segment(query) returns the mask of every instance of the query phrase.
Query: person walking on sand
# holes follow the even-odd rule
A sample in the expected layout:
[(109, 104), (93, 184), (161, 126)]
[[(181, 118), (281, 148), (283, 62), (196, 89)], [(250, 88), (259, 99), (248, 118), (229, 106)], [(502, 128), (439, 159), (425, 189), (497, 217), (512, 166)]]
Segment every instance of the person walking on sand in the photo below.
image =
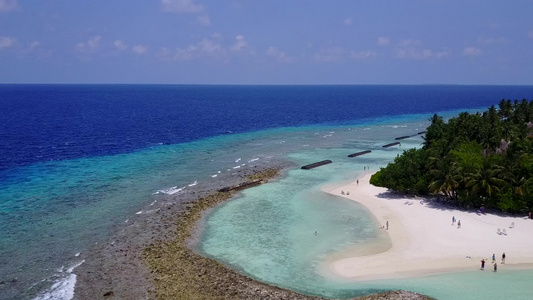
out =
[(389, 227), (389, 223), (387, 219), (386, 224), (386, 229), (387, 231)]
[(454, 216), (452, 216), (452, 225), (454, 225), (456, 220)]
[(357, 180), (356, 182), (357, 186), (359, 184), (359, 180)]
[(484, 270), (485, 262), (485, 261), (483, 258), (481, 261), (481, 270)]
[(495, 254), (493, 254), (492, 257), (492, 263), (495, 263), (496, 259), (495, 258)]
[(506, 259), (505, 251), (502, 255), (502, 262), (500, 263), (505, 264), (505, 257)]
[(458, 228), (461, 228), (461, 223), (459, 219), (458, 221), (457, 225), (458, 223)]

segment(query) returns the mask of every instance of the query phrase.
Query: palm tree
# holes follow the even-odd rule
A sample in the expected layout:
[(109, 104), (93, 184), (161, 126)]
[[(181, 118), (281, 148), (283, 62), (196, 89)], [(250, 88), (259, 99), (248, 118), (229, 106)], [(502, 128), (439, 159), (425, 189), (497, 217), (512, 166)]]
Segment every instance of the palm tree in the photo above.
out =
[(470, 195), (479, 197), (483, 198), (487, 197), (489, 198), (496, 194), (501, 187), (505, 185), (505, 180), (499, 178), (498, 176), (503, 170), (499, 167), (493, 165), (491, 169), (491, 164), (485, 162), (483, 165), (472, 173), (469, 174), (465, 187), (469, 189)]
[(429, 191), (435, 194), (442, 193), (451, 199), (457, 199), (457, 189), (459, 188), (461, 176), (458, 168), (455, 163), (449, 164), (450, 163), (445, 163), (439, 166), (443, 168), (437, 168), (430, 170), (430, 175), (435, 179), (429, 184), (428, 189)]

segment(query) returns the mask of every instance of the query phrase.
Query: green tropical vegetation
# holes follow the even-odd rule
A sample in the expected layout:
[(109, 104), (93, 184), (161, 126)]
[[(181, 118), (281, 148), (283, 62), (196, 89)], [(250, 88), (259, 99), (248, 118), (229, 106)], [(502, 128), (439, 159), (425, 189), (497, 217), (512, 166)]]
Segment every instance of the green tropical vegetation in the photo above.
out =
[(464, 112), (446, 122), (436, 114), (430, 119), (431, 124), (427, 129), (422, 147), (418, 149), (411, 149), (396, 157), (394, 161), (373, 175), (370, 182), (375, 185), (406, 193), (419, 194), (434, 194), (454, 205), (462, 207), (484, 207), (512, 213), (525, 213), (533, 210), (533, 101), (521, 100), (513, 101), (502, 99), (497, 109), (493, 104), (486, 112), (471, 114)]

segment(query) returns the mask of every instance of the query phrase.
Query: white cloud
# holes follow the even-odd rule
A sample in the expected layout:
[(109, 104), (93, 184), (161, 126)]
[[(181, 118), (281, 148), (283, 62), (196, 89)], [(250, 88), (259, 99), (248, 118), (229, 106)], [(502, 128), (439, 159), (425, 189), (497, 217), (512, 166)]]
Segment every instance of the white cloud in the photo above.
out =
[(235, 51), (240, 51), (247, 47), (247, 43), (242, 35), (237, 35), (236, 37), (236, 41), (234, 45), (232, 46), (231, 46), (230, 50)]
[(346, 26), (350, 26), (352, 24), (353, 20), (350, 18), (346, 18), (343, 22), (344, 25)]
[(128, 48), (128, 46), (121, 40), (116, 40), (113, 43), (113, 47), (114, 45), (115, 49), (120, 50), (124, 50)]
[(507, 40), (503, 37), (479, 37), (477, 41), (479, 42), (477, 43), (489, 45), (492, 44), (499, 44), (507, 42), (505, 41)]
[(13, 46), (16, 41), (16, 39), (11, 37), (1, 36), (0, 37), (0, 50), (3, 48), (7, 48)]
[(198, 22), (202, 25), (207, 26), (211, 24), (209, 16), (206, 14), (202, 14), (197, 17)]
[(148, 47), (143, 45), (136, 45), (132, 47), (132, 52), (136, 54), (141, 55), (146, 53), (148, 49)]
[(344, 59), (345, 53), (344, 49), (343, 49), (339, 47), (334, 47), (333, 46), (322, 50), (314, 55), (315, 60), (323, 62), (338, 62)]
[(166, 61), (170, 60), (170, 56), (172, 51), (169, 49), (165, 47), (161, 47), (156, 53), (156, 58), (160, 59), (161, 60)]
[(180, 48), (178, 48), (174, 57), (174, 60), (179, 61), (190, 61), (194, 58), (194, 54), (195, 54), (198, 48), (196, 46), (190, 45), (190, 46), (184, 49)]
[(39, 46), (40, 46), (40, 42), (38, 41), (33, 41), (30, 45), (31, 48), (35, 48)]
[(267, 56), (273, 57), (277, 59), (278, 61), (287, 63), (292, 62), (292, 59), (289, 57), (283, 52), (272, 46), (268, 47), (265, 52)]
[(185, 48), (178, 48), (174, 56), (174, 60), (179, 61), (190, 61), (197, 58), (202, 57), (221, 58), (225, 58), (227, 55), (227, 50), (219, 44), (213, 40), (208, 39), (204, 39), (196, 45), (190, 45)]
[(394, 55), (396, 58), (407, 59), (418, 59), (422, 60), (429, 59), (439, 59), (447, 57), (452, 53), (450, 51), (445, 49), (438, 51), (426, 48), (422, 48), (422, 43), (420, 40), (412, 39), (407, 39), (399, 42), (398, 46), (394, 51)]
[(390, 39), (386, 37), (378, 37), (377, 44), (379, 46), (385, 46), (389, 44), (390, 43)]
[(99, 47), (101, 36), (94, 36), (87, 41), (85, 42), (81, 42), (76, 45), (76, 49), (80, 52), (88, 53), (91, 52), (95, 52)]
[(198, 45), (198, 49), (203, 52), (209, 55), (213, 55), (220, 54), (220, 53), (225, 52), (221, 45), (216, 43), (212, 40), (204, 39)]
[(198, 13), (203, 11), (204, 7), (201, 5), (195, 3), (195, 0), (161, 0), (161, 3), (162, 7), (165, 12), (182, 13)]
[(87, 41), (87, 43), (88, 47), (92, 49), (96, 49), (99, 45), (101, 38), (101, 36), (95, 36)]
[(408, 40), (404, 40), (400, 41), (399, 46), (402, 47), (417, 47), (421, 45), (421, 41), (413, 39), (406, 39)]
[(441, 51), (434, 51), (430, 49), (419, 49), (412, 47), (402, 48), (396, 49), (395, 53), (395, 57), (405, 59), (425, 59), (444, 58), (450, 55), (450, 52), (445, 50)]
[(469, 47), (464, 48), (463, 53), (463, 55), (468, 56), (477, 56), (481, 54), (481, 50), (478, 48), (471, 46)]
[(376, 52), (369, 50), (365, 50), (367, 51), (360, 51), (358, 52), (354, 51), (350, 51), (350, 57), (356, 59), (362, 59), (373, 58), (377, 56)]
[(14, 10), (18, 9), (18, 5), (16, 0), (0, 0), (0, 13), (13, 11)]
[(211, 37), (216, 40), (222, 40), (223, 38), (223, 37), (220, 33), (216, 32), (212, 34)]
[(197, 22), (203, 26), (207, 26), (211, 24), (209, 16), (205, 11), (204, 6), (196, 3), (196, 0), (161, 0), (161, 6), (163, 11), (171, 13), (188, 14), (199, 14), (197, 17)]

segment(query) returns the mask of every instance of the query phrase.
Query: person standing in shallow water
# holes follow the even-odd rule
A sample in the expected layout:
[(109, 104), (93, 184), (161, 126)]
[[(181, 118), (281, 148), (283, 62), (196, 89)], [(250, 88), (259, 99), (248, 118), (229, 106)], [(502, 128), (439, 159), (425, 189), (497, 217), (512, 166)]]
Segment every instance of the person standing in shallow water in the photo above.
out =
[(481, 270), (484, 270), (485, 262), (485, 261), (483, 258), (481, 261)]
[(505, 257), (506, 259), (505, 251), (502, 255), (502, 262), (500, 263), (505, 264)]
[(494, 263), (494, 272), (497, 272), (497, 263)]

